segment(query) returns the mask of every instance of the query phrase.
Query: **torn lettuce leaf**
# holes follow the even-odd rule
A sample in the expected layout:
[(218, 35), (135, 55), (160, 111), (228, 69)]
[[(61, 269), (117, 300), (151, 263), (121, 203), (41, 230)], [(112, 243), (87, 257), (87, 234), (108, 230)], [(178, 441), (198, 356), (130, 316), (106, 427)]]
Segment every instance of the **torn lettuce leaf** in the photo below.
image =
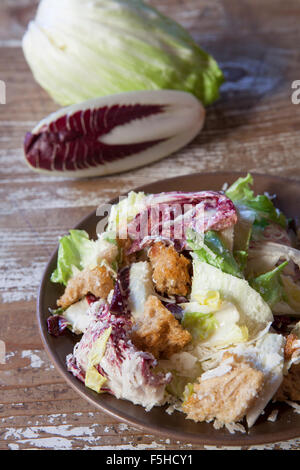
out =
[(92, 348), (89, 353), (88, 358), (88, 367), (97, 366), (95, 365), (99, 364), (105, 353), (106, 347), (107, 342), (110, 336), (112, 331), (112, 327), (110, 325), (110, 327), (106, 329), (94, 343)]
[(281, 281), (283, 286), (284, 292), (284, 299), (291, 308), (296, 313), (300, 313), (300, 286), (289, 276), (282, 275), (281, 277)]
[(295, 274), (295, 266), (297, 270), (300, 267), (300, 251), (297, 249), (287, 245), (270, 241), (264, 241), (260, 243), (256, 243), (249, 251), (249, 254), (247, 268), (248, 277), (254, 277), (272, 270), (281, 261), (289, 261), (289, 269), (285, 269), (285, 274), (288, 274), (292, 276)]
[(253, 197), (253, 191), (250, 187), (253, 183), (253, 178), (249, 172), (245, 178), (241, 177), (236, 180), (226, 191), (225, 194), (233, 201), (251, 200)]
[(193, 276), (191, 296), (192, 301), (200, 294), (205, 294), (209, 291), (213, 290), (218, 291), (222, 300), (232, 303), (238, 311), (240, 316), (239, 325), (244, 325), (248, 328), (249, 340), (252, 340), (261, 331), (266, 327), (268, 323), (273, 321), (273, 317), (272, 312), (269, 306), (258, 292), (250, 286), (248, 282), (244, 279), (239, 278), (223, 272), (219, 269), (206, 263), (201, 261), (196, 257), (194, 257), (193, 264)]
[(107, 380), (106, 378), (99, 373), (95, 367), (92, 367), (87, 370), (85, 378), (85, 386), (98, 393), (101, 393), (101, 389)]
[(243, 206), (239, 206), (241, 207), (236, 207), (238, 216), (238, 220), (234, 227), (234, 236), (233, 251), (248, 251), (251, 238), (253, 230), (255, 219), (255, 215), (252, 210)]
[(252, 210), (255, 217), (255, 223), (266, 223), (261, 221), (271, 221), (276, 223), (285, 228), (287, 227), (287, 221), (285, 216), (280, 210), (276, 208), (270, 198), (266, 194), (255, 196), (251, 186), (253, 183), (253, 177), (249, 173), (245, 178), (241, 177), (227, 189), (226, 194), (234, 203), (237, 207), (244, 206)]
[(211, 265), (223, 271), (224, 272), (240, 278), (244, 277), (239, 265), (230, 250), (226, 248), (217, 232), (211, 231), (206, 232), (203, 237), (190, 228), (187, 232), (187, 237), (188, 244), (193, 250), (198, 259)]
[(176, 371), (172, 370), (169, 371), (172, 373), (172, 381), (167, 385), (166, 390), (167, 392), (176, 397), (182, 400), (186, 386), (190, 381), (190, 377), (185, 377), (177, 375)]
[(74, 276), (77, 271), (83, 269), (83, 265), (82, 261), (87, 253), (91, 250), (91, 245), (88, 234), (83, 230), (70, 230), (69, 235), (62, 237), (59, 244), (57, 266), (51, 277), (51, 281), (55, 283), (60, 283), (64, 285), (67, 285), (68, 280)]
[(249, 283), (256, 291), (260, 293), (264, 300), (268, 303), (270, 307), (274, 306), (278, 302), (284, 299), (284, 288), (281, 279), (281, 274), (284, 268), (287, 266), (288, 262), (286, 261), (271, 271), (261, 275), (249, 281)]
[(145, 209), (146, 205), (146, 196), (144, 192), (138, 192), (130, 191), (127, 197), (121, 199), (120, 202), (112, 206), (109, 216), (106, 232), (117, 235), (121, 238), (123, 236), (125, 239), (127, 236), (127, 224), (140, 212)]
[(96, 367), (104, 357), (107, 343), (112, 331), (112, 327), (111, 326), (105, 330), (95, 342), (92, 348), (89, 353), (88, 358), (88, 367), (86, 372), (85, 381), (85, 386), (97, 392), (97, 393), (101, 393), (101, 389), (104, 384), (108, 379), (100, 374)]
[(59, 283), (66, 286), (68, 281), (80, 271), (86, 268), (93, 268), (106, 260), (112, 262), (116, 260), (118, 255), (118, 247), (113, 243), (108, 240), (105, 240), (103, 237), (96, 240), (90, 240), (87, 232), (83, 230), (78, 230), (74, 229), (69, 231), (69, 235), (62, 237), (59, 244), (57, 266), (52, 275), (50, 280), (54, 283)]
[[(240, 325), (240, 315), (234, 304), (230, 302), (220, 300), (219, 305), (215, 305), (215, 309), (206, 304), (202, 305), (192, 302), (184, 305), (184, 311), (183, 323), (193, 336), (194, 343), (200, 343), (208, 347), (222, 347), (247, 341), (249, 336), (247, 325)], [(194, 298), (199, 297), (195, 293)]]
[(192, 336), (195, 341), (201, 340), (205, 340), (214, 332), (218, 325), (218, 323), (213, 313), (209, 313), (193, 312), (186, 311), (183, 318), (182, 322), (182, 326), (190, 332)]

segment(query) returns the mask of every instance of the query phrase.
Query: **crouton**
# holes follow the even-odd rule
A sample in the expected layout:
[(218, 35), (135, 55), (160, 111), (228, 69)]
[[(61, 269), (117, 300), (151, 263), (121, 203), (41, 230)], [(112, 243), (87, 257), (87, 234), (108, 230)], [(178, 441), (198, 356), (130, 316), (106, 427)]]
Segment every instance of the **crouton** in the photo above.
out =
[[(281, 385), (275, 397), (275, 401), (284, 401), (288, 400), (295, 401), (300, 401), (300, 364), (293, 363), (290, 367), (287, 374), (284, 377)], [(285, 360), (288, 361), (292, 360), (296, 355), (296, 359), (299, 355), (299, 339), (297, 335), (293, 333), (291, 333), (287, 336), (284, 351)]]
[(293, 364), (290, 368), (287, 375), (284, 376), (283, 381), (275, 397), (275, 401), (284, 401), (288, 400), (295, 401), (300, 401), (300, 364)]
[(284, 355), (286, 360), (288, 360), (292, 358), (294, 352), (298, 349), (299, 349), (299, 338), (294, 334), (292, 333), (287, 336), (284, 351)]
[(187, 414), (187, 418), (197, 422), (217, 420), (221, 423), (226, 424), (238, 422), (245, 416), (255, 401), (264, 384), (264, 376), (262, 372), (254, 368), (248, 363), (238, 359), (234, 355), (230, 361), (226, 356), (227, 361), (222, 361), (219, 367), (213, 370), (207, 375), (199, 378), (199, 383), (194, 384), (192, 393), (183, 404), (183, 411)]
[(144, 314), (142, 320), (136, 327), (132, 334), (132, 341), (138, 349), (152, 353), (157, 359), (162, 358), (169, 358), (175, 353), (180, 351), (187, 344), (192, 340), (191, 336), (189, 332), (182, 327), (169, 310), (165, 308), (159, 299), (155, 295), (150, 295), (145, 304)]
[(86, 268), (68, 281), (64, 294), (58, 299), (57, 304), (60, 307), (66, 308), (82, 298), (89, 293), (93, 294), (94, 296), (106, 299), (110, 291), (114, 288), (114, 284), (113, 280), (105, 266), (97, 267), (90, 269)]
[(151, 247), (148, 254), (153, 270), (153, 280), (156, 286), (157, 290), (161, 293), (169, 295), (180, 295), (185, 296), (190, 292), (191, 278), (189, 272), (191, 262), (183, 255), (177, 253), (173, 246), (166, 246), (162, 243), (158, 242)]

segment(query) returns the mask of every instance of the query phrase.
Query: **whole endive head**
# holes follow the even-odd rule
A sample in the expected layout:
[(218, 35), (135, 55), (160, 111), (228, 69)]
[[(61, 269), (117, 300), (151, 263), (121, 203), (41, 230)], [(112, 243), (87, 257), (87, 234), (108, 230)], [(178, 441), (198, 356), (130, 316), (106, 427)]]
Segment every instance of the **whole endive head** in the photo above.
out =
[(171, 89), (186, 91), (195, 95), (206, 106), (219, 97), (219, 88), (223, 81), (223, 75), (214, 59), (197, 45), (185, 29), (175, 22), (139, 0), (41, 0), (36, 17), (29, 25), (23, 40), (23, 48), (25, 56), (37, 81), (60, 105), (68, 105), (103, 96), (122, 92), (144, 90)]

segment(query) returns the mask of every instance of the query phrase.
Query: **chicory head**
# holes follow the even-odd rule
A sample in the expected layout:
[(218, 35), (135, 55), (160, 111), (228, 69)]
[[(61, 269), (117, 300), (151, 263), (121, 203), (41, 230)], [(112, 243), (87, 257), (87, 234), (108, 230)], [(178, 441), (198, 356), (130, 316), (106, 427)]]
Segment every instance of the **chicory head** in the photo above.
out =
[(215, 60), (198, 46), (186, 30), (177, 23), (140, 0), (41, 0), (35, 20), (31, 21), (23, 40), (23, 48), (25, 56), (37, 81), (60, 104), (69, 105), (97, 97), (128, 91), (170, 89), (186, 91), (195, 95), (205, 106), (218, 99), (220, 86), (225, 79)]

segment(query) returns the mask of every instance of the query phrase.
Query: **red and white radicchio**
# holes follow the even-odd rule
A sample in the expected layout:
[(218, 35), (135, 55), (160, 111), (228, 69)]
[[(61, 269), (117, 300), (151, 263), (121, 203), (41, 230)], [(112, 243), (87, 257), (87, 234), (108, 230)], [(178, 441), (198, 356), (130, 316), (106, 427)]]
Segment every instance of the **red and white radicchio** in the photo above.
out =
[(109, 305), (96, 302), (90, 307), (93, 320), (79, 342), (75, 345), (73, 353), (67, 356), (67, 367), (77, 378), (84, 382), (86, 372), (88, 368), (88, 356), (95, 342), (107, 328), (112, 327), (110, 336), (106, 344), (105, 354), (96, 366), (99, 373), (107, 379), (102, 389), (103, 392), (108, 392), (119, 398), (127, 399), (143, 406), (148, 410), (155, 406), (163, 403), (165, 387), (172, 379), (172, 374), (154, 373), (153, 368), (158, 364), (151, 354), (139, 350), (131, 343), (130, 332), (133, 326), (128, 315), (115, 315), (110, 312)]
[(130, 287), (130, 267), (124, 267), (119, 271), (115, 285), (113, 294), (112, 298), (110, 302), (109, 309), (112, 314), (119, 315), (125, 315), (130, 314), (129, 304), (128, 299), (129, 301)]
[(73, 177), (89, 177), (126, 171), (158, 160), (180, 149), (193, 139), (200, 131), (204, 123), (205, 111), (201, 103), (191, 94), (179, 91), (153, 90), (117, 94), (92, 100), (61, 109), (43, 120), (25, 137), (24, 148), (26, 161), (33, 170)]
[(159, 239), (172, 242), (179, 251), (188, 248), (186, 240), (187, 229), (192, 229), (198, 233), (203, 233), (209, 230), (221, 231), (234, 225), (237, 221), (237, 211), (232, 201), (224, 194), (220, 192), (209, 191), (191, 192), (181, 192), (177, 192), (161, 193), (157, 195), (149, 195), (145, 202), (145, 209), (136, 216), (128, 225), (128, 234), (134, 241), (130, 248), (129, 253), (132, 253), (141, 249)]

